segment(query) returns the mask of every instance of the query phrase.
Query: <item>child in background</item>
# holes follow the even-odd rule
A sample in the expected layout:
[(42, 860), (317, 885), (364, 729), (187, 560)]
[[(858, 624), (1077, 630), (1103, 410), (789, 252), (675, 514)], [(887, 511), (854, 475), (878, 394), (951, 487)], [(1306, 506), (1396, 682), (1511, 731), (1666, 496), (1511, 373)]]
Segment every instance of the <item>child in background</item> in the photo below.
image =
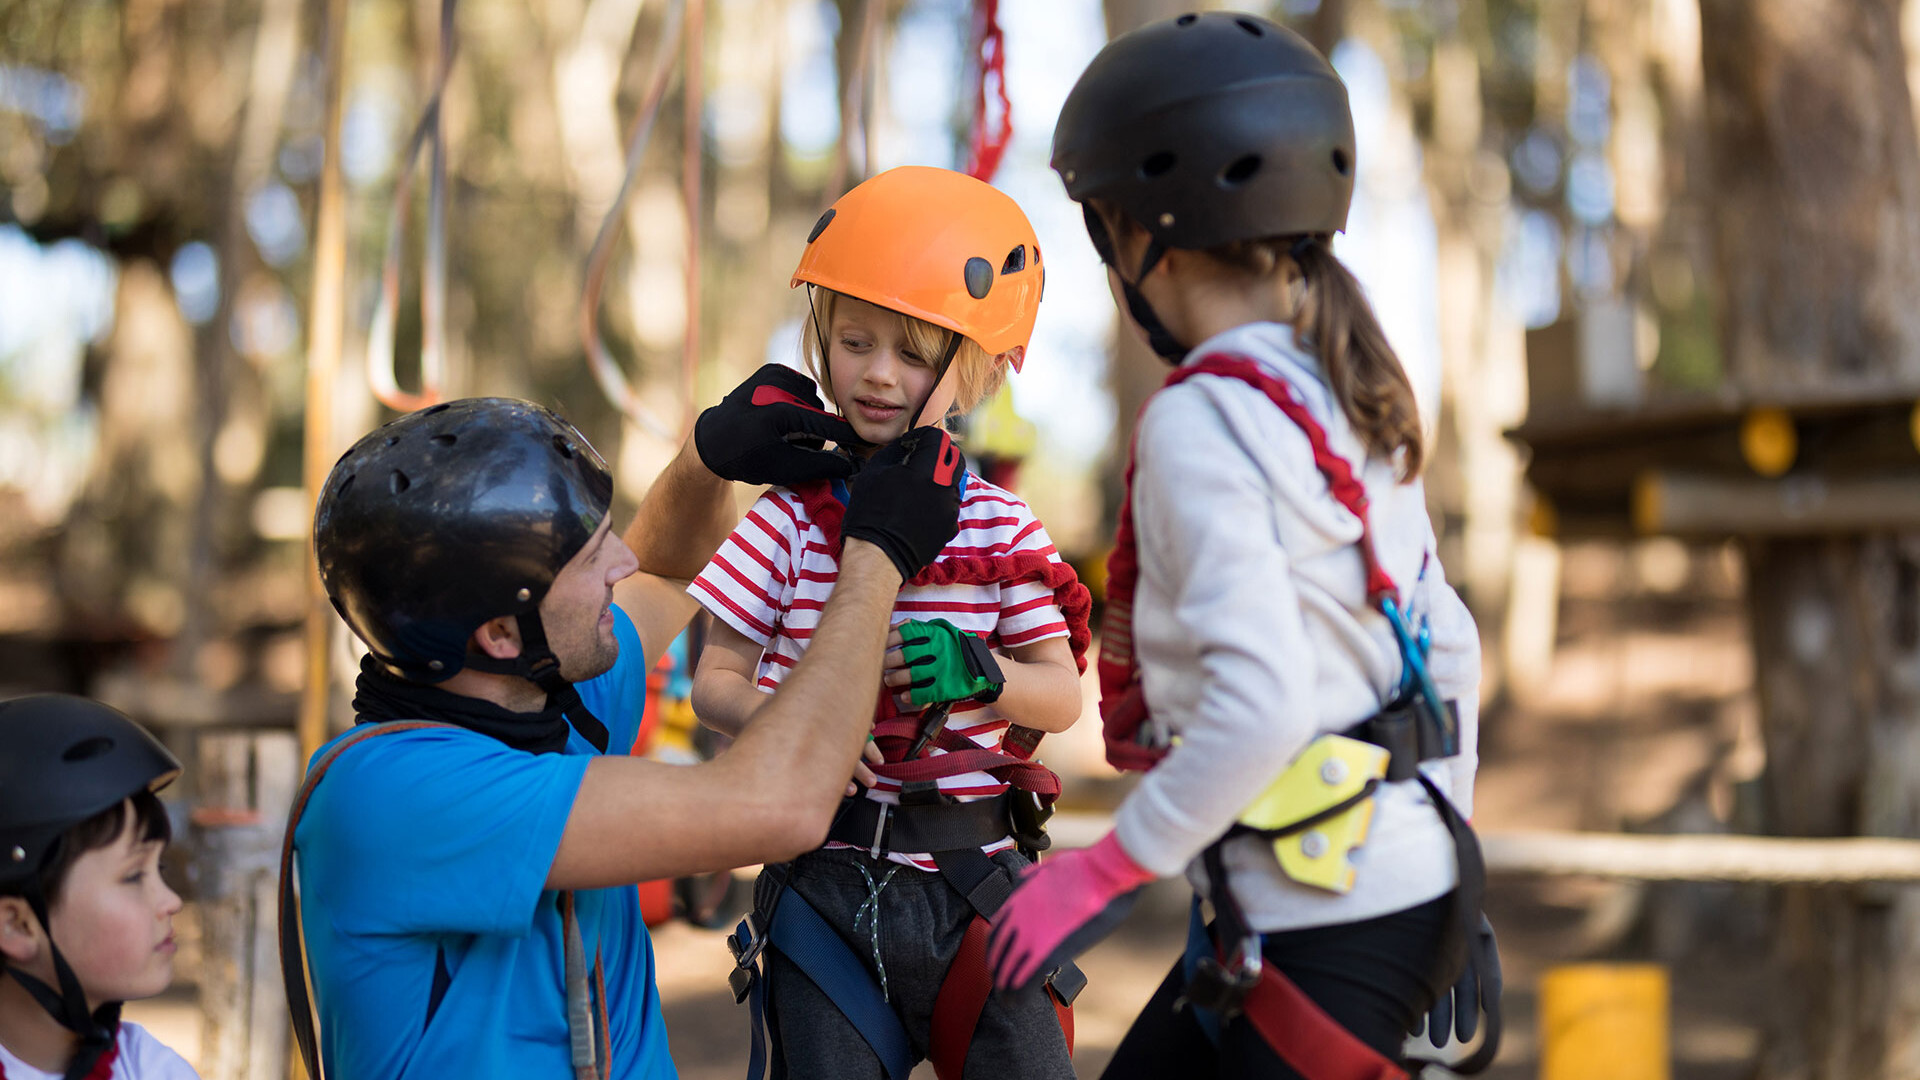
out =
[[(1026, 860), (1015, 839), (1039, 833), (1030, 811), (1058, 791), (1058, 778), (1028, 759), (1041, 733), (1065, 730), (1081, 712), (1078, 674), (1086, 641), (1086, 593), (1023, 501), (971, 474), (963, 479), (960, 531), (933, 564), (901, 589), (881, 687), (847, 687), (847, 708), (877, 709), (875, 738), (824, 847), (762, 874), (756, 909), (765, 926), (777, 904), (810, 905), (852, 949), (905, 1033), (912, 1060), (931, 1056), (943, 1079), (989, 1069), (1001, 1077), (1071, 1077), (1073, 1069), (1054, 998), (1039, 994), (976, 1000), (977, 1024), (934, 1021), (935, 1006), (971, 929), (978, 940), (971, 954), (984, 998), (984, 924)], [(861, 438), (876, 446), (981, 402), (1023, 361), (1044, 278), (1032, 227), (1012, 200), (983, 182), (949, 170), (905, 166), (872, 178), (842, 197), (817, 223), (792, 281), (811, 290), (802, 347), (812, 373)], [(740, 731), (801, 655), (834, 582), (845, 487), (820, 483), (801, 489), (774, 488), (762, 497), (689, 591), (717, 617), (694, 682), (694, 709), (704, 723), (730, 735)], [(845, 1015), (845, 1004), (797, 968), (774, 933), (767, 974), (776, 1076), (882, 1077), (896, 1070)], [(1017, 802), (1029, 813), (1026, 826), (1009, 819)]]
[(179, 763), (143, 729), (114, 710), (85, 698), (48, 694), (0, 702), (0, 967), (0, 1080), (198, 1080), (188, 1063), (136, 1024), (119, 1020), (121, 1002), (158, 995), (171, 983), (175, 946), (170, 922), (182, 901), (161, 879), (160, 860), (170, 838), (169, 817), (154, 793), (179, 774)]

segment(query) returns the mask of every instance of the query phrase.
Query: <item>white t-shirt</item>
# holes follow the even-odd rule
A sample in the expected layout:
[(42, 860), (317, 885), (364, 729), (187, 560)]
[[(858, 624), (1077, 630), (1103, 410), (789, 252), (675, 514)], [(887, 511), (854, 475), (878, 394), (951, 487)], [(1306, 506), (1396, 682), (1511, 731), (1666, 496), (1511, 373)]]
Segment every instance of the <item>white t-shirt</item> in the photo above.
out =
[[(122, 1020), (117, 1031), (117, 1053), (108, 1076), (113, 1080), (200, 1080), (196, 1071), (176, 1052), (162, 1043), (137, 1023)], [(61, 1080), (62, 1074), (49, 1072), (27, 1065), (4, 1046), (0, 1044), (0, 1080)]]
[[(1186, 869), (1197, 889), (1207, 889), (1199, 856), (1315, 737), (1349, 727), (1377, 712), (1401, 679), (1401, 661), (1389, 624), (1367, 600), (1359, 521), (1330, 493), (1305, 433), (1258, 389), (1236, 378), (1202, 374), (1153, 396), (1138, 423), (1132, 491), (1139, 574), (1133, 613), (1134, 644), (1158, 745), (1180, 741), (1116, 812), (1118, 839), (1142, 866), (1164, 876)], [(1470, 816), (1477, 749), (1479, 642), (1472, 617), (1443, 577), (1420, 483), (1399, 483), (1389, 462), (1368, 455), (1321, 375), (1319, 361), (1298, 347), (1286, 326), (1257, 322), (1225, 332), (1193, 349), (1193, 359), (1217, 352), (1244, 355), (1289, 384), (1367, 489), (1372, 542), (1410, 617), (1429, 619), (1433, 647), (1427, 663), (1442, 695), (1460, 706), (1460, 755), (1421, 767)], [(1223, 852), (1230, 883), (1254, 929), (1268, 931), (1359, 921), (1414, 906), (1450, 891), (1457, 879), (1452, 840), (1417, 781), (1382, 786), (1368, 839), (1354, 854), (1354, 890), (1339, 896), (1296, 883), (1282, 875), (1269, 844), (1253, 836), (1229, 841)]]

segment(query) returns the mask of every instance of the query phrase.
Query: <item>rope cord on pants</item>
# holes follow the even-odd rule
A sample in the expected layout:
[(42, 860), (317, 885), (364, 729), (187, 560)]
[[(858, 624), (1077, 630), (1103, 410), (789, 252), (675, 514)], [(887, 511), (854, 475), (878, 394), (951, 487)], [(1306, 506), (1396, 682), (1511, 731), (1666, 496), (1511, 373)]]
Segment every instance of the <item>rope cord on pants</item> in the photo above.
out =
[(868, 888), (868, 897), (855, 912), (852, 927), (857, 931), (863, 918), (868, 918), (871, 954), (877, 973), (883, 1001), (889, 1001), (887, 978), (881, 954), (879, 939), (880, 908), (879, 903), (881, 893), (899, 870), (899, 866), (892, 866), (877, 882), (864, 864), (856, 864)]

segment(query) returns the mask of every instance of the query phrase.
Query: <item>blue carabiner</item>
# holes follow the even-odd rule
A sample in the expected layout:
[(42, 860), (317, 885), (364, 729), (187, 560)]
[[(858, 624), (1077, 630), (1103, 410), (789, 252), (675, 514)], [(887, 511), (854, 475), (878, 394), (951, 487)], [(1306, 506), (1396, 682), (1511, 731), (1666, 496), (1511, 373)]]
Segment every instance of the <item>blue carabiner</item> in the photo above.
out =
[(1458, 732), (1453, 713), (1448, 709), (1433, 680), (1426, 663), (1430, 632), (1425, 626), (1417, 636), (1409, 627), (1394, 598), (1388, 597), (1380, 600), (1380, 607), (1393, 630), (1403, 662), (1402, 694), (1411, 689), (1423, 699), (1431, 710), (1442, 733), (1444, 757), (1458, 754)]

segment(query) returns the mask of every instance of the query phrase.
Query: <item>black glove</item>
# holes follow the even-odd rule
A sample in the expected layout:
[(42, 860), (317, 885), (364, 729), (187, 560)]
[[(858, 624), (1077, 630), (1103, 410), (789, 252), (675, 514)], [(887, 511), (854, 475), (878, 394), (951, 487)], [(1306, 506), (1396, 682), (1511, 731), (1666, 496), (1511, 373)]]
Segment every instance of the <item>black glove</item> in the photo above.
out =
[(911, 429), (875, 453), (850, 482), (850, 498), (841, 529), (843, 538), (856, 538), (871, 542), (887, 553), (905, 581), (911, 579), (935, 558), (957, 533), (963, 458), (946, 433), (935, 426)]
[(717, 404), (700, 413), (694, 428), (695, 446), (706, 468), (723, 479), (754, 484), (790, 485), (813, 480), (851, 477), (857, 465), (847, 455), (823, 449), (826, 440), (847, 447), (866, 446), (846, 420), (826, 412), (812, 380), (800, 372), (777, 364), (764, 365)]
[(1494, 933), (1489, 921), (1482, 914), (1478, 930), (1469, 940), (1466, 966), (1450, 992), (1441, 995), (1425, 1020), (1427, 1041), (1436, 1049), (1445, 1046), (1451, 1034), (1463, 1045), (1473, 1040), (1483, 1014), (1487, 1022), (1487, 1035), (1480, 1048), (1469, 1059), (1448, 1065), (1451, 1071), (1460, 1075), (1471, 1075), (1484, 1070), (1491, 1062), (1500, 1042), (1500, 1003), (1503, 979)]

